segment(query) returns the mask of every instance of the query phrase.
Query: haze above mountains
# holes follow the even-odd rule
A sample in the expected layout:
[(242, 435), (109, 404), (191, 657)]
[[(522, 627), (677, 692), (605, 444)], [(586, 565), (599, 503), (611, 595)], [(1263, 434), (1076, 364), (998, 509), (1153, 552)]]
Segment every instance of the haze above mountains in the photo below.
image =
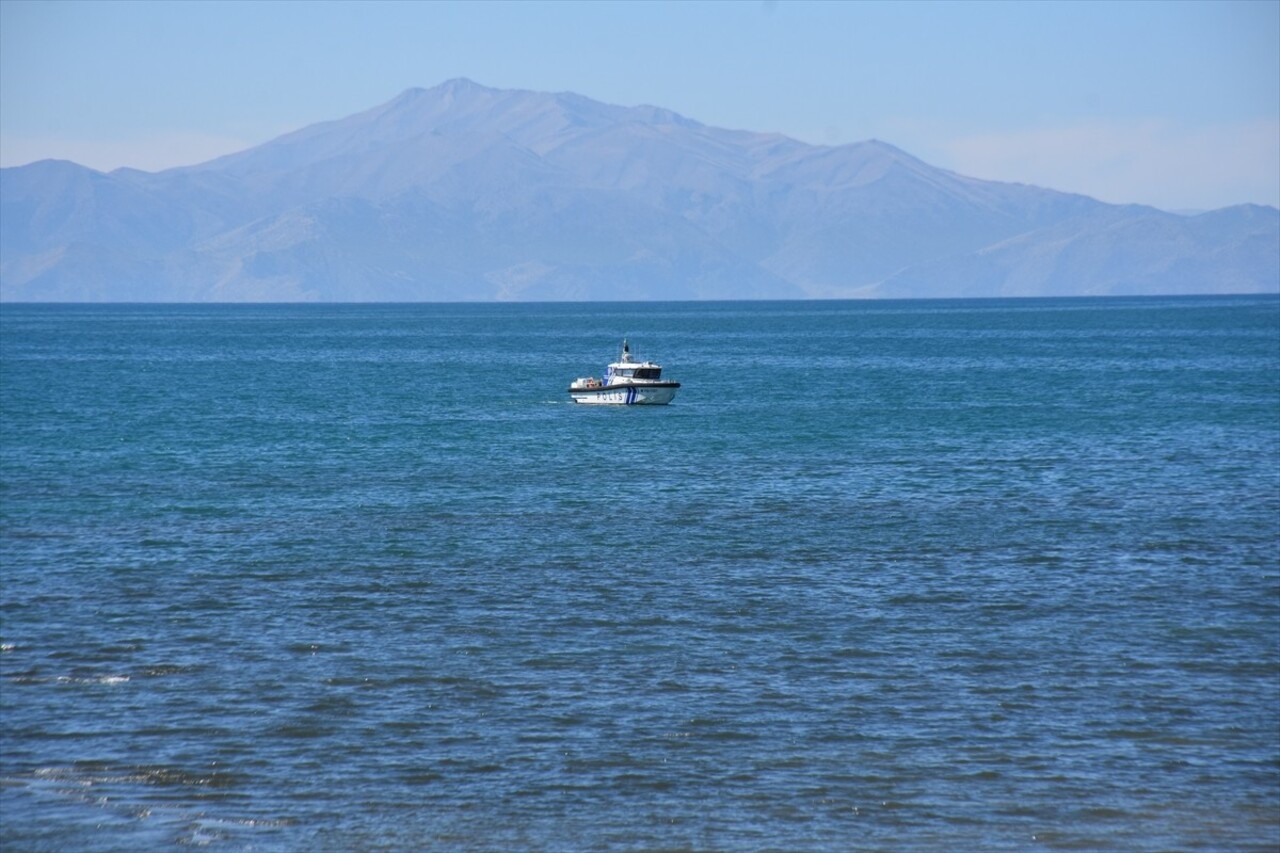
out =
[(878, 140), (836, 147), (811, 146), (782, 136), (712, 128), (660, 108), (611, 106), (576, 95), (493, 89), (455, 79), (431, 89), (413, 89), (367, 112), (301, 129), (254, 148), (203, 164), (153, 173), (124, 169), (105, 174), (61, 160), (0, 170), (0, 301), (434, 301), (1016, 296), (1280, 292), (1280, 210), (1248, 204), (1189, 216), (1029, 186), (977, 180), (931, 166)]

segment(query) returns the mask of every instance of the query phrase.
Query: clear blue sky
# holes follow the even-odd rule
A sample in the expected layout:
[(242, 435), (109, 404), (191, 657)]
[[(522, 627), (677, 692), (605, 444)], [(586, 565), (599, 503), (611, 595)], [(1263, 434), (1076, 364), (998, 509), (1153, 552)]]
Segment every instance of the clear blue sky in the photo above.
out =
[(1142, 202), (1170, 209), (1203, 209), (1244, 202), (1280, 205), (1280, 0), (1192, 2), (807, 2), (803, 0), (668, 2), (148, 2), (0, 0), (0, 165), (11, 166), (53, 156), (106, 170), (124, 165), (151, 170), (192, 163), (267, 141), (280, 133), (369, 108), (412, 86), (429, 87), (460, 75), (492, 87), (575, 92), (616, 105), (655, 104), (715, 126), (779, 132), (819, 145), (882, 138), (933, 164), (979, 177), (1033, 183), (1119, 202)]

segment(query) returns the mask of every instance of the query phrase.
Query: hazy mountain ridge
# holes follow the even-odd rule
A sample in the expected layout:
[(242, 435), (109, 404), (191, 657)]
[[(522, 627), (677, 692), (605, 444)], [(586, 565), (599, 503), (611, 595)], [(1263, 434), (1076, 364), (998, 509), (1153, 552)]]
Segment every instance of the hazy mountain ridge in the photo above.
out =
[(836, 147), (811, 146), (782, 136), (712, 128), (658, 107), (615, 107), (576, 95), (490, 89), (462, 79), (430, 89), (410, 89), (388, 103), (348, 117), (307, 127), (251, 149), (195, 166), (150, 173), (124, 169), (106, 174), (55, 160), (0, 171), (0, 299), (111, 301), (629, 299), (1050, 295), (1130, 293), (1274, 292), (1280, 289), (1280, 210), (1249, 205), (1185, 216), (1021, 185), (983, 181), (937, 169), (886, 143), (871, 141)]

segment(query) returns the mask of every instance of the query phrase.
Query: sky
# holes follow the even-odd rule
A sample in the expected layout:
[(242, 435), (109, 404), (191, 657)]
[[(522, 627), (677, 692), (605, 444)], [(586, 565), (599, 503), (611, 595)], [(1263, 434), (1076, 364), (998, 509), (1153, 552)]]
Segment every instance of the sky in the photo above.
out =
[(429, 87), (460, 76), (490, 87), (576, 93), (615, 105), (659, 105), (711, 126), (783, 134), (820, 146), (879, 138), (934, 165), (979, 178), (1035, 184), (1119, 203), (1143, 203), (1169, 210), (1205, 210), (1246, 202), (1280, 206), (1280, 0), (1000, 2), (810, 2), (806, 0), (649, 0), (362, 2), (147, 0), (0, 0), (0, 167), (65, 158), (104, 171), (123, 166), (152, 171), (200, 162), (265, 142), (283, 133), (372, 108), (411, 87)]

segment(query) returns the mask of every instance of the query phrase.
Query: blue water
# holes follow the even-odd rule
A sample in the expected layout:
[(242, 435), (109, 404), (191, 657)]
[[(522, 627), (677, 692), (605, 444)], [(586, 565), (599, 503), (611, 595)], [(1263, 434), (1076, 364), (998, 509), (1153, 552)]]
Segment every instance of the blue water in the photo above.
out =
[[(355, 306), (0, 306), (0, 848), (9, 851), (137, 851), (206, 846), (213, 851), (612, 850), (786, 851), (1275, 850), (1280, 846), (1280, 299), (1243, 297), (1016, 301)], [(575, 376), (598, 375), (624, 337), (684, 386), (669, 408), (575, 407), (564, 390)]]

